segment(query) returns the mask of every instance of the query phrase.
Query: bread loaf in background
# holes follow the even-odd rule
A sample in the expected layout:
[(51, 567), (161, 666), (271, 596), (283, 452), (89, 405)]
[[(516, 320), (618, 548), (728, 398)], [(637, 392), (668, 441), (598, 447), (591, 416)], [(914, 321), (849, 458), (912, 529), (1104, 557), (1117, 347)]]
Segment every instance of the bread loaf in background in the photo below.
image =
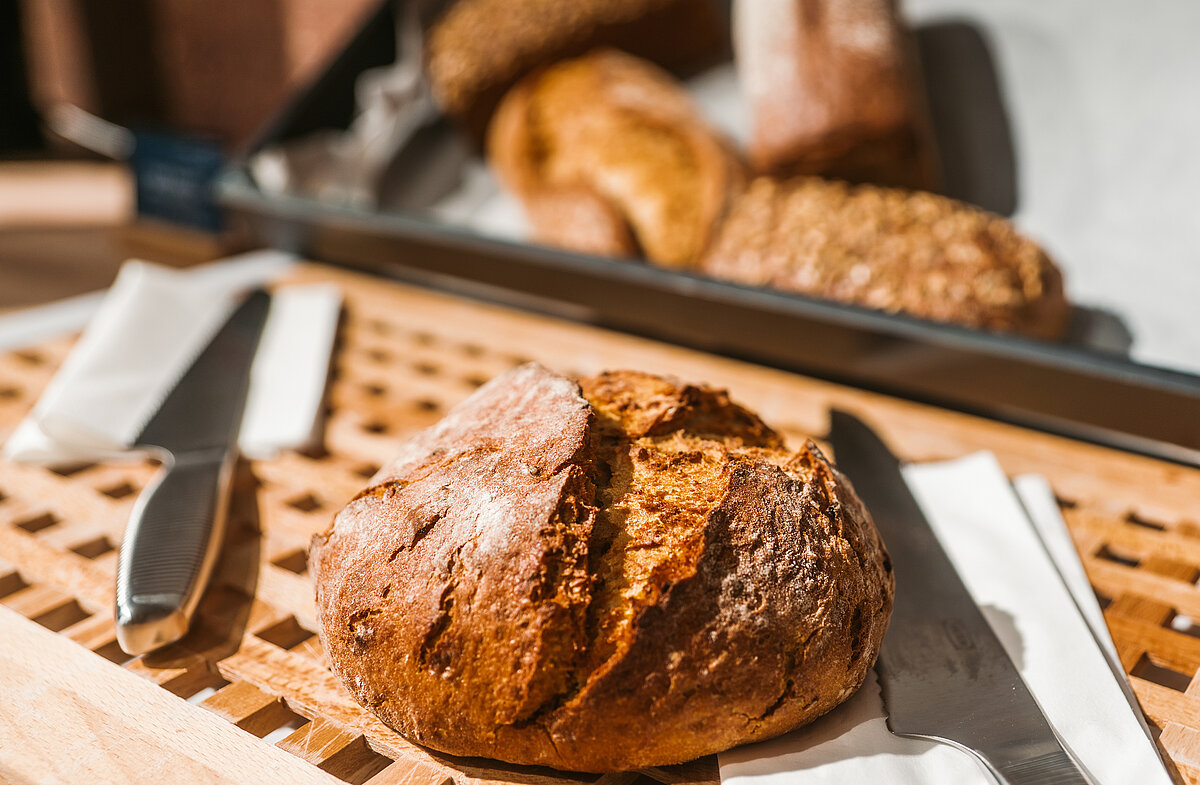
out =
[(576, 251), (613, 256), (640, 256), (670, 268), (694, 265), (731, 197), (743, 184), (742, 164), (728, 142), (709, 127), (677, 80), (648, 62), (609, 48), (553, 65), (529, 75), (505, 97), (489, 129), (487, 148), (490, 163), (501, 181), (521, 200), (537, 241)]
[(723, 24), (713, 0), (457, 0), (429, 30), (425, 41), (427, 70), (433, 95), (443, 112), (482, 138), (492, 111), (506, 91), (532, 69), (582, 54), (595, 47), (607, 46), (627, 51), (669, 68), (688, 67), (715, 60), (727, 47)]
[(1067, 327), (1070, 309), (1064, 295), (1062, 274), (1037, 244), (1017, 232), (1010, 221), (948, 198), (932, 194), (800, 177), (784, 181), (760, 176), (736, 199), (699, 267), (704, 273), (743, 284), (770, 287), (872, 308), (995, 331), (1009, 331), (1047, 339), (1061, 338)]
[(851, 181), (936, 190), (939, 181), (931, 132), (912, 37), (900, 18), (896, 0), (735, 0), (733, 8), (733, 38), (738, 77), (752, 116), (752, 137), (748, 152), (751, 164), (761, 173), (819, 175)]
[(316, 586), (321, 640), (331, 666), (357, 700), (409, 739), (444, 752), (583, 771), (612, 771), (679, 762), (793, 729), (830, 710), (858, 689), (876, 657), (890, 615), (894, 583), (886, 553), (868, 514), (847, 481), (811, 442), (791, 453), (772, 430), (721, 391), (636, 372), (607, 373), (577, 383), (531, 363), (489, 382), (438, 424), (411, 440), (338, 515), (330, 532), (315, 537), (309, 559)]
[[(488, 136), (489, 161), (501, 181), (522, 202), (537, 242), (597, 255), (643, 258), (654, 264), (704, 273), (718, 278), (970, 327), (1058, 340), (1067, 330), (1070, 313), (1060, 272), (1041, 249), (1001, 217), (936, 194), (811, 177), (760, 176), (748, 184), (743, 164), (729, 143), (707, 123), (679, 83), (653, 65), (618, 51), (600, 50), (534, 72), (510, 91), (495, 114)], [(808, 109), (832, 122), (810, 126), (830, 133), (827, 147), (881, 139), (863, 131), (912, 126), (883, 120), (910, 117), (909, 105), (883, 83), (882, 99), (840, 72), (854, 64), (833, 60), (831, 81), (851, 91), (864, 90), (856, 104), (847, 94), (845, 111), (814, 97)], [(825, 0), (792, 4), (815, 16), (832, 40), (855, 39), (863, 49), (897, 24), (875, 0), (851, 0), (822, 16)], [(783, 95), (760, 104), (781, 112), (798, 111), (804, 97)], [(853, 16), (874, 8), (876, 29)], [(780, 135), (801, 128), (780, 120)], [(893, 160), (915, 162), (913, 148)], [(842, 128), (832, 120), (852, 118)]]

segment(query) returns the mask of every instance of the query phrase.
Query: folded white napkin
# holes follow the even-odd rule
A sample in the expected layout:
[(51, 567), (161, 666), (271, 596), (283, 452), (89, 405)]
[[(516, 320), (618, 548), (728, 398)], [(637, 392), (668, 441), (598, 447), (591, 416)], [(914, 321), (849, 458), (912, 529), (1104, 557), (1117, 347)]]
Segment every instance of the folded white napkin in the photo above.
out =
[[(1141, 785), (1168, 785), (1171, 781), (1097, 640), (1108, 637), (1100, 615), (1096, 635), (1079, 610), (1096, 604), (1046, 484), (1034, 478), (1020, 481), (1027, 502), (1024, 507), (992, 454), (982, 453), (949, 462), (906, 467), (906, 480), (969, 589), (1061, 738), (1100, 784), (1137, 782)], [(720, 755), (721, 781), (727, 785), (780, 785), (784, 783), (872, 783), (965, 785), (991, 783), (993, 779), (972, 756), (948, 745), (893, 736), (887, 729), (877, 681), (872, 671), (862, 689), (850, 700), (813, 724), (776, 739), (734, 749)], [(1061, 574), (1050, 554), (1067, 563)], [(1040, 525), (1032, 523), (1026, 509), (1030, 509)]]
[[(54, 465), (103, 457), (128, 448), (169, 391), (229, 316), (239, 296), (251, 284), (242, 273), (230, 275), (216, 266), (200, 272), (172, 270), (136, 260), (125, 264), (79, 340), (34, 407), (4, 446), (4, 456), (10, 460)], [(282, 287), (275, 292), (251, 372), (251, 385), (239, 437), (241, 451), (254, 458), (269, 457), (279, 450), (306, 446), (315, 433), (341, 302), (339, 290), (329, 285)]]

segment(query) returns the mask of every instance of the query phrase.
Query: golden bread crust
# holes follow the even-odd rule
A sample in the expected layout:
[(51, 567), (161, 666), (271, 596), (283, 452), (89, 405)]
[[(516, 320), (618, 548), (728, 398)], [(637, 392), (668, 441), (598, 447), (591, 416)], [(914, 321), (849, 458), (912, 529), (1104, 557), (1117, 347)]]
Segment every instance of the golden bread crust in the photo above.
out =
[(429, 31), (425, 41), (427, 70), (433, 94), (442, 110), (481, 138), (495, 107), (508, 89), (533, 69), (601, 47), (615, 47), (669, 68), (693, 66), (715, 58), (723, 47), (722, 24), (712, 0), (494, 0), (457, 0)]
[(715, 277), (756, 286), (765, 286), (877, 309), (995, 331), (1009, 331), (1050, 339), (1062, 337), (1070, 316), (1061, 273), (1036, 243), (1018, 233), (1009, 221), (965, 204), (933, 194), (807, 178), (783, 180), (757, 177), (735, 201), (699, 268)]
[(890, 615), (894, 585), (889, 562), (869, 516), (846, 481), (811, 442), (792, 454), (760, 420), (719, 391), (634, 372), (612, 373), (575, 383), (530, 364), (497, 379), (412, 442), (338, 516), (331, 531), (314, 539), (311, 554), (322, 640), (331, 666), (356, 698), (404, 736), (444, 752), (583, 771), (613, 771), (680, 762), (792, 729), (831, 709), (858, 688), (875, 659)]
[[(530, 75), (510, 91), (498, 109), (488, 135), (489, 161), (502, 182), (524, 202), (537, 240), (577, 251), (624, 250), (624, 242), (610, 228), (611, 242), (595, 242), (616, 214), (645, 258), (668, 267), (689, 267), (702, 253), (730, 198), (743, 184), (743, 166), (727, 142), (708, 128), (685, 92), (672, 77), (651, 64), (615, 50), (597, 50), (581, 58), (562, 62)], [(573, 203), (588, 194), (598, 208), (550, 213), (544, 203), (559, 198), (566, 188)]]

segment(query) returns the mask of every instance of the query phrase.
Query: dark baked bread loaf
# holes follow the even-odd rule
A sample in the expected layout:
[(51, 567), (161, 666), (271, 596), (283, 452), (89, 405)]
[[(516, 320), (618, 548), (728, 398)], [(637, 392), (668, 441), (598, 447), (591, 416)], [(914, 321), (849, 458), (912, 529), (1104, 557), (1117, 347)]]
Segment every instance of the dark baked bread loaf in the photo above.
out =
[(707, 125), (685, 92), (671, 76), (649, 63), (614, 50), (598, 50), (583, 57), (565, 61), (530, 75), (506, 95), (489, 129), (487, 146), (491, 165), (505, 185), (522, 200), (538, 241), (582, 252), (619, 256), (642, 254), (649, 260), (670, 267), (689, 266), (700, 256), (731, 195), (743, 184), (742, 164), (726, 142)]
[(1011, 331), (1044, 338), (1060, 338), (1066, 329), (1069, 315), (1061, 273), (1035, 243), (1019, 234), (1008, 220), (938, 195), (807, 178), (782, 181), (758, 177), (735, 201), (699, 268), (713, 276), (746, 284), (772, 287), (869, 307), (990, 330)]
[(692, 66), (715, 58), (724, 46), (722, 24), (712, 0), (465, 0), (458, 0), (430, 30), (426, 40), (427, 69), (434, 98), (445, 113), (459, 121), (481, 138), (494, 108), (506, 91), (529, 71), (565, 58), (578, 56), (595, 47), (608, 46), (624, 50), (669, 68)]
[(750, 107), (753, 127), (748, 157), (760, 172), (778, 174), (815, 174), (853, 181), (936, 190), (938, 180), (933, 141), (910, 34), (899, 17), (896, 0), (736, 0), (734, 4), (734, 41), (739, 80)]
[(528, 364), (490, 382), (435, 426), (414, 438), (337, 517), (331, 532), (314, 539), (311, 555), (322, 641), (331, 666), (358, 701), (403, 735), (443, 752), (584, 771), (621, 770), (682, 761), (792, 729), (830, 710), (857, 690), (874, 661), (890, 615), (894, 584), (887, 556), (867, 512), (848, 483), (811, 442), (792, 454), (758, 417), (730, 401), (724, 392), (634, 372), (609, 373), (577, 383)]

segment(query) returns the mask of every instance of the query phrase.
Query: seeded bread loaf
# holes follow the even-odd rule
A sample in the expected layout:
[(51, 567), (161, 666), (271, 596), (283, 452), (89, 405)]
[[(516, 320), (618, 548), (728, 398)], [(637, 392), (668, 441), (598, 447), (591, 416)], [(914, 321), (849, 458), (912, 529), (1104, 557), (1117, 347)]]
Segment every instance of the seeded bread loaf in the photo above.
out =
[(852, 181), (935, 190), (938, 179), (931, 131), (910, 34), (900, 18), (896, 0), (735, 0), (733, 10), (734, 40), (738, 77), (752, 117), (752, 137), (748, 151), (751, 163), (762, 173), (819, 175)]
[(668, 68), (687, 67), (715, 59), (725, 46), (722, 24), (713, 0), (466, 0), (457, 0), (429, 31), (426, 40), (427, 71), (434, 96), (442, 111), (482, 138), (487, 122), (503, 94), (529, 71), (562, 59), (581, 55), (595, 47), (606, 46), (630, 52)]
[(616, 50), (597, 50), (583, 57), (565, 61), (530, 75), (504, 97), (488, 132), (488, 159), (502, 182), (521, 200), (538, 241), (577, 251), (614, 256), (640, 255), (667, 267), (688, 267), (700, 256), (729, 199), (743, 184), (742, 164), (727, 142), (709, 128), (681, 86), (668, 74), (649, 63)]
[(1063, 336), (1070, 316), (1061, 273), (1036, 243), (1018, 233), (1008, 220), (934, 194), (805, 178), (784, 181), (758, 177), (733, 202), (727, 217), (698, 268), (712, 276), (745, 284), (771, 287), (892, 312), (901, 312), (929, 319), (997, 331), (1009, 331), (1052, 340)]
[(330, 532), (315, 537), (309, 559), (316, 586), (321, 640), (330, 664), (356, 699), (402, 735), (443, 752), (584, 771), (612, 771), (679, 762), (790, 730), (830, 710), (858, 689), (876, 657), (890, 614), (893, 592), (891, 568), (872, 521), (850, 485), (811, 442), (792, 453), (757, 416), (732, 402), (724, 392), (634, 372), (608, 373), (576, 383), (531, 363), (490, 382), (435, 426), (412, 439), (338, 515)]

